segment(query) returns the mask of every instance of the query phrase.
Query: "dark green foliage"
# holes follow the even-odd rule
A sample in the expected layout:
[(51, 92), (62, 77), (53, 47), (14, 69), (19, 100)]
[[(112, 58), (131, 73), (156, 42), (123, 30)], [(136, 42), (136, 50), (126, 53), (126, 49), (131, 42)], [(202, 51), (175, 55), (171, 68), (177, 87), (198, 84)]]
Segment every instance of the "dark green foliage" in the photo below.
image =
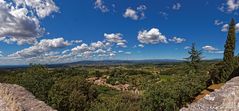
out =
[(68, 78), (62, 80), (55, 83), (49, 91), (49, 99), (50, 103), (52, 106), (60, 111), (82, 111), (88, 107), (89, 105), (97, 96), (98, 95), (96, 90), (90, 83), (86, 82), (84, 78), (76, 76), (74, 77), (75, 76)]
[(237, 57), (234, 57), (234, 62), (235, 60), (234, 65), (234, 70), (230, 76), (229, 76), (228, 80), (232, 79), (234, 77), (239, 76), (239, 56), (235, 56)]
[(187, 103), (192, 102), (192, 101), (196, 95), (204, 89), (206, 88), (205, 80), (209, 78), (208, 77), (205, 72), (200, 72), (202, 73), (188, 74), (180, 74), (176, 76), (175, 75), (171, 81), (163, 81), (157, 84), (154, 84), (149, 87), (145, 93), (141, 106), (141, 108), (145, 111), (176, 111), (187, 104)]
[(234, 68), (234, 54), (235, 46), (236, 36), (235, 31), (236, 31), (235, 27), (235, 23), (234, 19), (232, 19), (229, 26), (229, 29), (227, 38), (226, 43), (224, 47), (225, 48), (224, 52), (224, 56), (223, 60), (224, 62), (224, 66), (222, 70), (220, 76), (219, 74), (220, 78), (220, 81), (223, 82), (227, 81), (227, 80), (232, 72), (233, 72)]
[(235, 21), (236, 20), (232, 19), (229, 26), (229, 29), (227, 37), (226, 43), (224, 47), (225, 48), (224, 53), (223, 61), (229, 64), (233, 61), (234, 56), (235, 44), (236, 39), (236, 35), (235, 30), (236, 32), (235, 25)]
[[(207, 76), (206, 72), (211, 63), (207, 63), (201, 62), (203, 67), (196, 73), (187, 73), (190, 68), (187, 64), (183, 63), (175, 65), (152, 65), (116, 66), (105, 67), (96, 66), (98, 67), (91, 66), (87, 67), (63, 68), (49, 69), (40, 65), (33, 65), (25, 70), (0, 71), (0, 83), (7, 83), (18, 84), (24, 87), (34, 94), (37, 98), (46, 102), (46, 103), (60, 111), (140, 111), (168, 110), (177, 110), (187, 103), (191, 102), (193, 97), (205, 88), (205, 80), (207, 80)], [(107, 82), (113, 84), (129, 84), (129, 92), (121, 91), (105, 86), (96, 86), (86, 80), (90, 77), (107, 78)], [(151, 73), (151, 70), (159, 71), (158, 70), (166, 71), (162, 73)], [(131, 93), (137, 89), (140, 93)]]
[(199, 63), (201, 62), (202, 56), (202, 52), (196, 49), (196, 45), (197, 44), (193, 43), (190, 50), (189, 49), (188, 54), (191, 55), (187, 58), (186, 59), (189, 63), (190, 67), (193, 67), (191, 68), (197, 70), (198, 69), (200, 64)]
[(48, 69), (43, 66), (39, 65), (31, 65), (31, 67), (26, 69), (26, 71), (21, 72), (14, 74), (5, 75), (5, 78), (4, 76), (1, 78), (5, 80), (0, 82), (6, 82), (14, 84), (16, 84), (20, 85), (24, 87), (31, 92), (41, 100), (46, 101), (47, 101), (48, 93), (47, 91), (49, 90), (54, 83), (54, 82), (52, 79), (52, 74), (51, 76), (48, 72)]
[(224, 48), (224, 54), (223, 61), (220, 63), (215, 65), (214, 69), (210, 72), (211, 78), (211, 83), (216, 83), (225, 82), (232, 77), (231, 76), (231, 75), (233, 72), (238, 66), (238, 61), (237, 57), (234, 57), (235, 46), (236, 38), (235, 20), (233, 19), (232, 19), (229, 26), (229, 29), (226, 42)]
[(93, 103), (92, 104), (91, 109), (90, 107), (89, 111), (141, 111), (140, 106), (140, 97), (137, 95), (132, 94), (128, 93), (118, 92), (117, 93), (114, 91), (110, 89), (109, 88), (107, 92), (110, 92), (110, 94), (106, 93), (102, 93), (98, 96), (97, 100)]

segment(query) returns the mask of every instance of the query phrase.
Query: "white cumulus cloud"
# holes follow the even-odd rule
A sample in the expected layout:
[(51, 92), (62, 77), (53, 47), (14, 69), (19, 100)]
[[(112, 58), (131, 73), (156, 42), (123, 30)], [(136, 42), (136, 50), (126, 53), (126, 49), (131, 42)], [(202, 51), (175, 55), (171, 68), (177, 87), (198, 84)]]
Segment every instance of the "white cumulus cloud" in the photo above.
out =
[(62, 38), (56, 38), (54, 39), (44, 39), (42, 40), (38, 43), (28, 48), (26, 48), (10, 55), (9, 56), (9, 57), (20, 58), (24, 58), (22, 59), (36, 57), (41, 56), (50, 52), (55, 49), (63, 48), (69, 45), (70, 45), (70, 43), (66, 41)]
[(126, 45), (127, 41), (122, 38), (122, 34), (120, 33), (113, 33), (109, 34), (105, 33), (104, 36), (105, 37), (107, 42), (112, 43), (116, 43), (118, 46), (123, 47), (128, 47)]
[(204, 46), (203, 45), (202, 49), (210, 53), (219, 53), (219, 54), (224, 52), (222, 51), (221, 51), (218, 49), (212, 46), (208, 45)]
[(227, 0), (228, 11), (233, 11), (238, 9), (239, 7), (239, 0)]
[(130, 7), (126, 9), (125, 13), (122, 15), (126, 18), (131, 18), (132, 20), (136, 20), (143, 19), (145, 17), (145, 13), (143, 12), (148, 8), (144, 5), (140, 5), (135, 9), (137, 10), (130, 8)]
[(50, 14), (54, 12), (58, 12), (59, 10), (59, 8), (58, 8), (53, 0), (13, 0), (19, 8), (20, 7), (27, 7), (32, 9), (36, 12), (37, 16), (41, 18), (45, 18), (45, 17), (50, 15)]
[(32, 44), (36, 43), (37, 39), (43, 35), (45, 31), (45, 29), (40, 26), (40, 20), (38, 19), (42, 19), (54, 12), (58, 12), (58, 8), (52, 0), (1, 0), (0, 5), (0, 23), (1, 21), (0, 28), (0, 36), (1, 40), (7, 43), (16, 42), (19, 44), (23, 44), (25, 43)]
[(150, 29), (148, 32), (147, 30), (139, 31), (138, 36), (139, 37), (137, 37), (140, 43), (149, 44), (154, 44), (163, 43), (167, 43), (167, 38), (163, 35), (162, 34), (159, 30), (160, 29), (154, 28)]
[(134, 20), (138, 20), (139, 16), (138, 16), (136, 11), (130, 8), (127, 8), (123, 16), (126, 18), (130, 18)]
[(215, 51), (219, 49), (212, 47), (214, 46), (205, 45), (207, 46), (203, 46), (202, 48), (207, 51)]

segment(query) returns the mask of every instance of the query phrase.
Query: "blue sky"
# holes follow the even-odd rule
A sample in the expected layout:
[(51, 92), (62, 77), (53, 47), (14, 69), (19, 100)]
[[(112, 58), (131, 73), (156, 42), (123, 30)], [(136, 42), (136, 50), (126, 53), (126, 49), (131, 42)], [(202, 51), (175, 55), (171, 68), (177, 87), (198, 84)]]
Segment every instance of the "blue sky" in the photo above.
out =
[[(11, 0), (0, 0), (0, 22), (3, 22), (0, 26), (0, 65), (27, 64), (32, 63), (49, 63), (72, 62), (82, 60), (122, 59), (182, 59), (188, 56), (187, 54), (188, 46), (195, 42), (198, 49), (203, 50), (203, 56), (207, 59), (221, 58), (222, 56), (224, 43), (227, 35), (227, 24), (233, 16), (238, 21), (239, 0), (202, 0), (198, 1), (186, 0), (141, 0), (137, 1), (123, 0), (73, 0), (69, 1), (65, 0), (38, 0), (42, 2), (27, 0), (21, 0), (17, 1)], [(239, 29), (239, 23), (236, 28)]]

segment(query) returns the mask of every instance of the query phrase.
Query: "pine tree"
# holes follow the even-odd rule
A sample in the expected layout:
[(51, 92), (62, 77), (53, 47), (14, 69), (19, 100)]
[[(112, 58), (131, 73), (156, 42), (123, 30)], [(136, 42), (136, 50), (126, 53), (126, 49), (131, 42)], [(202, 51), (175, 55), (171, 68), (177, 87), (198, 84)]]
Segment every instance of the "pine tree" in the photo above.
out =
[(194, 43), (192, 43), (192, 47), (191, 48), (188, 52), (189, 55), (191, 55), (187, 58), (186, 57), (186, 61), (187, 59), (190, 65), (191, 66), (196, 70), (198, 69), (198, 66), (201, 61), (202, 57), (201, 54), (202, 56), (202, 52), (196, 49), (196, 44)]
[(229, 26), (229, 29), (227, 37), (226, 43), (224, 47), (225, 48), (224, 51), (224, 56), (223, 58), (224, 66), (222, 70), (220, 75), (219, 75), (221, 79), (221, 82), (226, 82), (229, 77), (233, 71), (234, 69), (234, 61), (235, 63), (234, 56), (235, 46), (236, 36), (235, 21), (236, 20), (232, 19)]

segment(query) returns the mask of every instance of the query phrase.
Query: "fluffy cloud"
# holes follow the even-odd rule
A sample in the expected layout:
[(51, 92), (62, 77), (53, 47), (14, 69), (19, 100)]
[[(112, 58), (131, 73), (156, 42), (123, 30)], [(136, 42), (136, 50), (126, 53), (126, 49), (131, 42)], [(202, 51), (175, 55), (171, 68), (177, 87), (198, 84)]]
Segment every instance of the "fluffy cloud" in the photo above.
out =
[(127, 41), (122, 38), (122, 34), (118, 33), (114, 34), (114, 33), (109, 34), (105, 33), (104, 35), (105, 39), (103, 41), (99, 41), (95, 42), (89, 44), (83, 43), (82, 44), (71, 49), (72, 53), (73, 56), (82, 57), (80, 58), (86, 59), (94, 57), (112, 57), (116, 55), (117, 53), (117, 51), (113, 51), (112, 49), (114, 45), (125, 48), (126, 46)]
[(148, 8), (144, 5), (141, 5), (137, 7), (136, 10), (133, 9), (129, 7), (130, 8), (127, 8), (123, 16), (126, 18), (131, 18), (133, 20), (137, 20), (141, 19), (145, 17), (145, 13), (143, 12)]
[[(3, 63), (11, 63), (10, 59), (11, 60), (14, 60), (14, 63), (22, 64), (33, 63), (39, 63), (43, 64), (52, 63), (57, 63), (70, 62), (77, 61), (85, 59), (96, 59), (103, 58), (105, 59), (110, 58), (116, 56), (117, 53), (119, 53), (118, 51), (114, 51), (113, 48), (116, 46), (122, 47), (126, 47), (126, 45), (127, 41), (122, 38), (122, 34), (118, 33), (114, 34), (114, 33), (110, 34), (104, 34), (105, 39), (101, 41), (93, 42), (88, 44), (86, 43), (82, 43), (82, 41), (80, 40), (73, 40), (68, 42), (62, 38), (48, 39), (44, 39), (39, 42), (36, 43), (30, 47), (16, 52), (5, 57), (1, 57), (0, 60), (2, 60), (7, 61)], [(74, 46), (73, 48), (69, 48), (68, 46)], [(81, 44), (76, 46), (74, 45), (77, 45), (73, 43)]]
[(137, 37), (140, 43), (149, 44), (165, 43), (167, 43), (167, 38), (163, 35), (161, 34), (163, 33), (160, 33), (159, 29), (155, 28), (152, 28), (152, 29), (148, 31), (146, 30), (143, 31), (139, 31), (138, 36), (139, 37)]
[(203, 45), (202, 49), (210, 53), (223, 53), (223, 51), (221, 51), (218, 49), (212, 46), (208, 45), (204, 46)]
[(169, 41), (177, 43), (181, 43), (186, 41), (186, 39), (184, 38), (173, 37), (172, 39), (169, 39)]
[(181, 4), (179, 3), (177, 3), (173, 5), (172, 9), (175, 10), (180, 10), (181, 8)]
[(239, 1), (237, 0), (227, 0), (228, 11), (233, 11), (238, 9), (239, 7)]
[(106, 5), (105, 6), (102, 0), (96, 0), (95, 3), (95, 8), (100, 10), (102, 12), (108, 12), (109, 10)]
[(92, 43), (91, 44), (92, 48), (97, 49), (97, 48), (101, 48), (105, 47), (105, 44), (103, 42), (99, 41)]
[(93, 43), (90, 44), (92, 45), (89, 45), (85, 43), (82, 44), (73, 48), (72, 48), (71, 52), (72, 50), (72, 55), (74, 56), (78, 56), (84, 59), (87, 58), (91, 58), (95, 56), (102, 57), (107, 57), (112, 56), (114, 52), (112, 51), (110, 46), (106, 46), (108, 45), (100, 41)]
[(93, 51), (93, 49), (92, 48), (88, 46), (89, 45), (84, 43), (79, 46), (75, 47), (71, 50), (73, 53), (75, 55), (79, 53), (81, 53), (83, 56), (83, 54), (88, 57), (88, 55), (91, 53), (88, 53)]
[(70, 43), (66, 41), (62, 38), (56, 38), (54, 39), (44, 39), (42, 40), (38, 43), (28, 48), (18, 51), (17, 52), (10, 55), (8, 56), (10, 57), (26, 59), (27, 58), (31, 58), (41, 56), (46, 54), (50, 52), (55, 49), (63, 48), (69, 45), (70, 45)]
[(0, 5), (0, 23), (1, 21), (0, 28), (0, 37), (2, 41), (9, 43), (13, 42), (17, 42), (19, 44), (25, 44), (23, 43), (33, 44), (35, 43), (37, 38), (41, 37), (44, 33), (44, 28), (41, 27), (39, 18), (43, 18), (50, 15), (51, 13), (59, 11), (58, 10), (58, 8), (52, 0), (12, 0), (4, 1), (6, 0), (1, 0)]
[(108, 34), (106, 33), (105, 32), (104, 37), (105, 37), (107, 42), (112, 43), (116, 43), (118, 46), (123, 47), (128, 47), (126, 45), (127, 41), (122, 38), (122, 34), (120, 33), (113, 34), (115, 33)]
[(123, 16), (126, 18), (130, 18), (134, 20), (138, 20), (139, 16), (138, 16), (136, 11), (130, 8), (127, 8)]
[(36, 13), (38, 17), (43, 18), (44, 18), (54, 12), (58, 12), (59, 8), (56, 5), (53, 0), (14, 0), (15, 4), (16, 2), (17, 7), (24, 7), (33, 9)]
[(237, 0), (226, 0), (226, 3), (224, 3), (220, 6), (218, 8), (220, 11), (225, 12), (233, 12), (237, 10), (238, 10), (239, 6), (239, 1)]
[(82, 44), (78, 46), (73, 48), (72, 50), (73, 54), (84, 53), (90, 54), (95, 52), (94, 51), (98, 52), (102, 52), (103, 49), (107, 47), (106, 46), (103, 42), (99, 41), (98, 42), (94, 42), (89, 45), (85, 43)]
[(205, 45), (207, 46), (203, 46), (202, 48), (207, 51), (215, 51), (219, 49), (212, 47), (214, 46)]
[(27, 14), (28, 13), (27, 9), (21, 8), (23, 9), (11, 9), (3, 6), (3, 4), (0, 4), (0, 23), (1, 21), (0, 28), (0, 38), (1, 38), (5, 37), (5, 41), (18, 41), (18, 45), (19, 44), (26, 42), (31, 42), (35, 40), (37, 39), (35, 38), (41, 37), (44, 31), (44, 29), (40, 27), (38, 19), (37, 19), (34, 17), (28, 17)]

